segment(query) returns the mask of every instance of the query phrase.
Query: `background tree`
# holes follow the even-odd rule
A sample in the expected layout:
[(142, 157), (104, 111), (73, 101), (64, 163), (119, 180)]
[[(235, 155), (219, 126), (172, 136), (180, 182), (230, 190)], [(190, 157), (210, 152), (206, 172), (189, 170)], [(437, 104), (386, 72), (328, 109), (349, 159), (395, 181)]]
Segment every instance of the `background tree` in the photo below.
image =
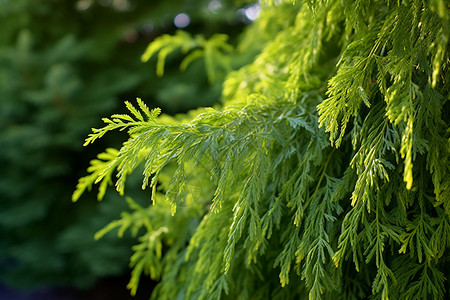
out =
[[(238, 50), (253, 45), (262, 51), (250, 64), (228, 74), (222, 90), (222, 107), (197, 110), (180, 117), (159, 116), (160, 109), (150, 110), (142, 100), (126, 104), (130, 114), (116, 114), (104, 119), (105, 127), (93, 130), (85, 144), (90, 144), (113, 129), (127, 130), (130, 138), (117, 150), (109, 150), (93, 162), (90, 175), (80, 180), (74, 199), (95, 182), (101, 183), (101, 192), (114, 177), (117, 191), (124, 195), (127, 178), (137, 167), (144, 178), (142, 188), (151, 187), (153, 205), (140, 205), (127, 198), (133, 213), (125, 214), (98, 233), (97, 238), (116, 227), (121, 233), (129, 228), (140, 239), (131, 258), (133, 272), (129, 287), (134, 294), (142, 271), (161, 281), (151, 296), (155, 299), (273, 299), (320, 298), (443, 299), (448, 293), (450, 231), (449, 92), (449, 8), (446, 1), (353, 1), (265, 1), (261, 3), (261, 16), (249, 29)], [(208, 49), (223, 49), (214, 37), (202, 43), (195, 37), (181, 33), (155, 41), (147, 49), (145, 58), (159, 52), (160, 59), (176, 45), (195, 45), (196, 57), (203, 56), (208, 67)], [(222, 52), (215, 51), (217, 60), (221, 60)], [(194, 54), (190, 51), (187, 56), (188, 63)], [(265, 35), (261, 43), (252, 43)]]

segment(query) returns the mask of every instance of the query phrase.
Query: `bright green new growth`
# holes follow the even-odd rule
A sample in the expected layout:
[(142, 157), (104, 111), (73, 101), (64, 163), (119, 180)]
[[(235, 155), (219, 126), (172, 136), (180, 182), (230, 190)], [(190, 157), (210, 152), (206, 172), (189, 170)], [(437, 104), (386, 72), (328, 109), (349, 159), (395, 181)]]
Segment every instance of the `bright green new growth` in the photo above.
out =
[(180, 30), (173, 36), (166, 34), (155, 39), (147, 48), (141, 58), (143, 62), (147, 61), (158, 51), (157, 66), (156, 73), (161, 77), (164, 73), (164, 66), (166, 58), (169, 54), (179, 48), (184, 54), (191, 50), (192, 50), (184, 59), (180, 65), (180, 70), (182, 71), (186, 69), (190, 63), (199, 58), (204, 58), (208, 77), (211, 82), (214, 81), (216, 70), (221, 68), (228, 72), (230, 71), (229, 58), (221, 52), (232, 52), (232, 46), (227, 43), (228, 36), (224, 34), (215, 34), (211, 39), (207, 40), (202, 36), (200, 35), (193, 37), (188, 33)]
[[(139, 166), (143, 166), (143, 188), (152, 187), (153, 206), (142, 208), (129, 199), (133, 214), (125, 214), (102, 230), (97, 237), (119, 226), (121, 233), (130, 227), (140, 241), (131, 260), (133, 274), (129, 287), (134, 294), (142, 271), (161, 281), (151, 296), (155, 299), (299, 299), (307, 296), (311, 299), (425, 299), (442, 299), (448, 295), (450, 231), (450, 212), (449, 47), (450, 25), (448, 4), (443, 1), (331, 1), (286, 1), (267, 1), (263, 4), (261, 16), (249, 29), (248, 36), (266, 31), (273, 34), (252, 63), (228, 74), (223, 89), (223, 107), (219, 109), (203, 109), (192, 113), (190, 120), (181, 122), (166, 116), (158, 118), (159, 110), (150, 110), (139, 98), (136, 107), (127, 102), (130, 115), (113, 115), (102, 129), (95, 129), (86, 141), (87, 145), (111, 130), (128, 130), (130, 137), (118, 152), (110, 150), (93, 163), (90, 176), (81, 179), (73, 200), (94, 183), (100, 183), (100, 199), (113, 173), (117, 171), (116, 189), (123, 195), (127, 176)], [(149, 46), (150, 55), (159, 49), (171, 49), (184, 34), (178, 32), (173, 41), (167, 36)]]

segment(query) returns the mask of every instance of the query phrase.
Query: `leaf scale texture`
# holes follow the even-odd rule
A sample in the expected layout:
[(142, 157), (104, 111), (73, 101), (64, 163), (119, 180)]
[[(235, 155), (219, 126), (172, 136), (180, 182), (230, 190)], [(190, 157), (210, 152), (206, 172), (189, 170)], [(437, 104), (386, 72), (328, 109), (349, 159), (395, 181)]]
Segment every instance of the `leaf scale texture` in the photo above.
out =
[[(118, 227), (123, 231), (131, 228), (140, 239), (130, 263), (134, 269), (129, 288), (135, 293), (140, 273), (144, 272), (161, 281), (151, 295), (153, 299), (336, 299), (443, 299), (449, 296), (450, 198), (450, 179), (449, 40), (450, 32), (449, 7), (447, 1), (379, 1), (320, 0), (310, 1), (262, 1), (260, 18), (249, 27), (241, 46), (220, 55), (235, 55), (259, 35), (263, 41), (253, 44), (260, 53), (252, 62), (228, 74), (223, 86), (222, 105), (216, 108), (200, 109), (184, 117), (158, 116), (160, 110), (149, 110), (142, 100), (127, 105), (131, 115), (115, 115), (105, 120), (105, 127), (94, 130), (85, 143), (90, 143), (112, 130), (127, 130), (130, 137), (117, 152), (109, 150), (94, 163), (91, 175), (81, 179), (74, 200), (91, 184), (100, 182), (100, 195), (115, 173), (118, 193), (125, 194), (126, 176), (143, 164), (143, 188), (151, 187), (153, 204), (146, 207), (132, 206), (134, 213), (110, 224), (99, 235)], [(166, 36), (150, 49), (165, 49), (190, 36), (177, 33), (173, 42)]]

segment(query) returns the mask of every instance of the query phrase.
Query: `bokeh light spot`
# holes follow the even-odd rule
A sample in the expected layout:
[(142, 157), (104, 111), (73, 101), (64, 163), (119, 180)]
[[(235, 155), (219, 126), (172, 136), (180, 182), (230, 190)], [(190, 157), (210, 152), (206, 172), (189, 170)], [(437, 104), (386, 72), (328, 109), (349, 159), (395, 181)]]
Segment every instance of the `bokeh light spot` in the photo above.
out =
[(208, 9), (213, 13), (217, 13), (218, 10), (222, 8), (222, 3), (218, 0), (212, 0), (214, 1), (210, 1), (208, 5)]
[(179, 13), (174, 19), (174, 25), (178, 28), (183, 28), (187, 27), (190, 23), (191, 20), (190, 19), (189, 15), (188, 15), (184, 13)]
[(76, 9), (79, 11), (84, 11), (86, 10), (91, 6), (92, 2), (91, 0), (81, 0), (76, 3)]
[(251, 21), (253, 21), (257, 19), (260, 14), (260, 6), (257, 4), (253, 5), (252, 5), (246, 8), (245, 7), (244, 13), (247, 18)]

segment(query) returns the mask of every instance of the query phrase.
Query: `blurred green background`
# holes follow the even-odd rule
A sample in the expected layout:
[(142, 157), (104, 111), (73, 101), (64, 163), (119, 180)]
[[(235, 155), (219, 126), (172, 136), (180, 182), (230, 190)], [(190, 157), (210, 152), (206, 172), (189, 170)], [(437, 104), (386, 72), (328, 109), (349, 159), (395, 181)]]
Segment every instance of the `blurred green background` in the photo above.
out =
[[(222, 78), (211, 84), (207, 80), (201, 60), (194, 63), (184, 72), (179, 72), (178, 67), (182, 57), (179, 52), (169, 56), (163, 78), (156, 77), (154, 59), (144, 64), (139, 59), (149, 42), (161, 34), (175, 32), (174, 18), (182, 12), (189, 17), (188, 24), (177, 24), (193, 34), (202, 33), (207, 37), (215, 33), (227, 33), (234, 45), (239, 34), (250, 20), (243, 9), (249, 6), (241, 1), (109, 0), (0, 0), (0, 259), (0, 283), (11, 288), (36, 289), (46, 286), (68, 286), (80, 289), (89, 289), (102, 278), (127, 275), (132, 238), (117, 239), (113, 234), (95, 242), (92, 235), (110, 221), (119, 217), (120, 212), (127, 209), (126, 203), (113, 192), (107, 194), (104, 202), (97, 202), (95, 192), (87, 194), (74, 205), (70, 199), (78, 178), (85, 175), (90, 159), (107, 147), (120, 145), (121, 136), (109, 137), (93, 146), (83, 148), (82, 144), (90, 129), (101, 125), (101, 118), (124, 110), (123, 101), (141, 97), (149, 106), (162, 108), (165, 113), (180, 113), (196, 107), (212, 105), (219, 99)], [(141, 192), (137, 180), (136, 186), (128, 189), (137, 201), (149, 201), (149, 192)]]

